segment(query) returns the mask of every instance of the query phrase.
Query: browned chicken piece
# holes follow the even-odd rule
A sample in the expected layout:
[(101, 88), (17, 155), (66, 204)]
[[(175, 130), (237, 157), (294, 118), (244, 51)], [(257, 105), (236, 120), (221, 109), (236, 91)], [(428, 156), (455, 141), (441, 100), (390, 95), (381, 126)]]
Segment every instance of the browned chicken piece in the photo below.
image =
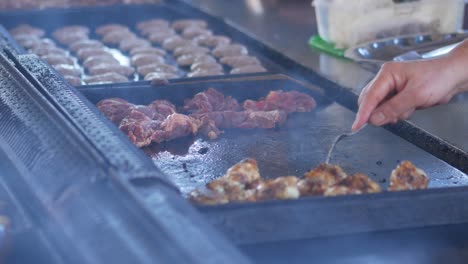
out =
[(138, 54), (131, 57), (131, 64), (136, 67), (140, 67), (142, 66), (151, 64), (156, 63), (164, 63), (164, 58), (158, 55)]
[(319, 195), (323, 194), (326, 189), (331, 186), (334, 185), (342, 180), (348, 176), (339, 166), (327, 164), (320, 164), (319, 166), (305, 174), (303, 179), (299, 180), (298, 187), (302, 196), (315, 195)]
[(169, 28), (169, 23), (167, 20), (161, 19), (149, 19), (151, 20), (146, 20), (138, 23), (136, 26), (138, 30), (143, 31), (147, 28)]
[(298, 178), (295, 176), (288, 176), (284, 177), (279, 177), (275, 179), (271, 179), (260, 182), (256, 189), (256, 196), (257, 200), (286, 199), (296, 199), (300, 197), (300, 192), (297, 185), (298, 183)]
[(110, 32), (115, 31), (129, 31), (129, 29), (127, 26), (119, 24), (107, 24), (99, 27), (95, 30), (96, 34), (102, 37)]
[(71, 51), (76, 52), (79, 50), (89, 48), (93, 48), (95, 49), (104, 47), (102, 46), (104, 45), (100, 42), (96, 40), (85, 39), (80, 41), (79, 41), (70, 45), (69, 48)]
[(198, 62), (200, 63), (195, 63), (191, 65), (190, 69), (192, 70), (190, 71), (203, 70), (208, 70), (219, 71), (223, 71), (223, 66), (215, 62)]
[(398, 191), (411, 190), (424, 189), (428, 188), (429, 180), (426, 173), (422, 170), (416, 167), (415, 165), (408, 161), (403, 161), (396, 169), (391, 172), (390, 180), (389, 191)]
[(194, 26), (195, 27), (191, 27), (185, 28), (182, 32), (182, 36), (185, 38), (190, 39), (194, 39), (194, 38), (202, 35), (206, 36), (210, 36), (214, 33), (211, 30)]
[(259, 65), (248, 65), (232, 69), (230, 72), (230, 74), (238, 74), (255, 73), (265, 72), (267, 71), (263, 66)]
[(195, 191), (190, 192), (188, 196), (188, 199), (193, 202), (198, 204), (211, 205), (225, 204), (229, 202), (229, 200), (227, 196), (213, 191), (208, 191), (202, 192), (198, 190), (193, 190)]
[(158, 80), (162, 82), (160, 83), (167, 83), (166, 80), (171, 79), (175, 79), (179, 78), (179, 75), (169, 72), (151, 72), (145, 75), (144, 80), (151, 81), (156, 81)]
[(197, 70), (189, 72), (187, 75), (188, 78), (200, 77), (211, 76), (215, 76), (224, 75), (224, 73), (222, 70), (210, 69), (197, 69)]
[(198, 35), (200, 36), (196, 36), (193, 40), (195, 44), (213, 48), (222, 45), (227, 45), (231, 43), (231, 39), (225, 36), (221, 36), (215, 35), (216, 36), (210, 35)]
[(111, 55), (109, 52), (102, 48), (86, 48), (82, 49), (79, 49), (76, 53), (76, 54), (81, 60), (85, 60), (90, 57), (98, 56), (102, 56)]
[(324, 195), (327, 196), (350, 195), (354, 194), (377, 193), (381, 192), (380, 186), (366, 175), (358, 173), (352, 176), (344, 178), (343, 180), (336, 184), (326, 189)]
[(177, 57), (187, 54), (206, 54), (210, 52), (209, 48), (197, 46), (193, 44), (190, 45), (182, 46), (180, 46), (174, 49), (173, 54), (173, 55)]
[(71, 76), (80, 77), (82, 73), (80, 69), (74, 66), (66, 64), (58, 64), (53, 66), (55, 70), (61, 74), (63, 76)]
[(35, 36), (39, 38), (43, 37), (45, 35), (45, 31), (39, 28), (37, 28), (27, 24), (21, 24), (9, 30), (12, 36), (16, 38), (16, 36), (20, 35), (24, 35)]
[(73, 66), (74, 64), (74, 62), (72, 58), (68, 56), (50, 54), (42, 56), (41, 57), (42, 59), (48, 62), (52, 66), (60, 64), (64, 64)]
[(147, 54), (163, 56), (166, 55), (166, 51), (163, 51), (165, 50), (154, 47), (136, 47), (130, 50), (130, 54), (131, 56), (139, 54)]
[(91, 76), (84, 78), (84, 82), (87, 84), (98, 84), (111, 83), (128, 82), (128, 78), (124, 76), (114, 72), (109, 72), (111, 73), (100, 74), (102, 75)]
[(104, 63), (109, 64), (119, 64), (119, 60), (115, 59), (110, 53), (105, 55), (91, 56), (84, 60), (83, 64), (82, 64), (84, 68), (88, 69), (100, 64)]
[(173, 22), (171, 26), (174, 29), (180, 31), (184, 30), (185, 28), (192, 27), (206, 28), (207, 27), (207, 23), (205, 21), (197, 19), (181, 19)]
[(138, 68), (137, 70), (140, 75), (145, 76), (150, 73), (153, 72), (157, 72), (172, 73), (177, 74), (178, 71), (177, 67), (170, 65), (162, 63), (153, 63), (155, 64), (150, 64), (139, 67)]
[(221, 178), (226, 180), (230, 182), (233, 182), (238, 184), (244, 188), (248, 185), (261, 179), (260, 176), (257, 161), (253, 159), (244, 159), (227, 170), (226, 174)]
[(89, 68), (88, 69), (89, 74), (92, 75), (98, 75), (113, 72), (117, 73), (124, 76), (129, 77), (134, 74), (135, 71), (133, 67), (125, 66), (124, 65), (109, 63), (111, 64), (105, 63), (101, 63)]
[(81, 78), (74, 76), (64, 76), (63, 78), (70, 84), (73, 86), (77, 86), (82, 85), (82, 83)]
[(44, 56), (53, 54), (55, 55), (68, 56), (68, 52), (63, 49), (56, 47), (40, 47), (42, 48), (32, 49), (29, 51), (41, 57)]
[(191, 40), (185, 39), (177, 35), (175, 35), (164, 40), (162, 44), (162, 47), (166, 50), (172, 51), (173, 50), (180, 46), (184, 46), (189, 45), (193, 43)]
[(247, 55), (248, 51), (246, 47), (242, 45), (238, 44), (232, 44), (228, 45), (222, 45), (215, 48), (212, 52), (213, 55), (218, 58), (226, 57), (231, 56), (236, 56)]
[(200, 61), (206, 62), (204, 61), (216, 62), (216, 59), (215, 59), (211, 56), (207, 54), (202, 53), (200, 54), (195, 53), (191, 53), (189, 54), (185, 54), (178, 57), (176, 61), (179, 66), (189, 66), (197, 62), (202, 62)]
[(102, 41), (107, 44), (110, 44), (117, 45), (122, 41), (126, 39), (131, 39), (136, 38), (136, 35), (133, 33), (127, 30), (116, 30), (108, 33), (103, 36)]
[(152, 31), (148, 33), (148, 38), (152, 43), (161, 44), (167, 39), (175, 35), (176, 33), (172, 31)]
[(239, 201), (255, 201), (255, 190), (251, 189), (252, 190), (246, 190), (244, 185), (243, 185), (238, 182), (234, 181), (230, 181), (223, 177), (222, 177), (207, 184), (207, 188), (212, 191), (218, 194), (226, 197), (230, 202)]
[(250, 56), (246, 55), (241, 55), (243, 56), (234, 56), (224, 57), (220, 59), (220, 62), (229, 66), (233, 68), (237, 68), (249, 65), (261, 65), (260, 61), (255, 57)]

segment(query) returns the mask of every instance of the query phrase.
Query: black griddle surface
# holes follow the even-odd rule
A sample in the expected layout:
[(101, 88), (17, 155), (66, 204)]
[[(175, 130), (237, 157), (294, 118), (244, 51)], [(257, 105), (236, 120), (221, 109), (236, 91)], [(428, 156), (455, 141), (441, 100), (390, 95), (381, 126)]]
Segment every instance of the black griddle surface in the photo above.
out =
[[(124, 98), (135, 104), (146, 104), (156, 99), (167, 99), (179, 105), (187, 98), (192, 97), (196, 92), (203, 91), (210, 87), (215, 87), (226, 95), (231, 95), (238, 99), (243, 100), (247, 98), (256, 99), (266, 95), (270, 90), (287, 89), (294, 89), (312, 94), (318, 101), (319, 107), (310, 113), (295, 113), (290, 115), (285, 125), (275, 129), (266, 130), (262, 129), (248, 130), (235, 129), (227, 130), (217, 140), (211, 141), (198, 136), (184, 138), (162, 144), (154, 144), (143, 149), (152, 159), (159, 169), (170, 177), (181, 190), (185, 194), (224, 174), (228, 168), (246, 157), (257, 159), (262, 177), (269, 178), (290, 175), (300, 176), (323, 162), (333, 139), (341, 133), (349, 131), (354, 117), (354, 113), (336, 103), (332, 103), (297, 83), (284, 79), (280, 80), (234, 81), (176, 84), (160, 87), (153, 87), (142, 85), (134, 87), (116, 86), (105, 88), (94, 87), (80, 90), (94, 103), (104, 98), (115, 97)], [(430, 188), (468, 185), (468, 177), (463, 173), (408, 142), (382, 128), (368, 127), (358, 134), (339, 143), (332, 158), (332, 163), (338, 164), (349, 174), (361, 172), (366, 174), (386, 188), (391, 171), (403, 160), (409, 160), (425, 171), (430, 177)]]

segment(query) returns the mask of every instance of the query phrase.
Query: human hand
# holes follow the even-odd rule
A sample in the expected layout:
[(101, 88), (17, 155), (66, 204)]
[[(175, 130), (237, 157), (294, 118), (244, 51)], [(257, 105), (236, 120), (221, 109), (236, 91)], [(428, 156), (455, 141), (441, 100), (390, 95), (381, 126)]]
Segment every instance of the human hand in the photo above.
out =
[[(449, 102), (452, 97), (464, 89), (460, 87), (465, 87), (468, 77), (466, 69), (468, 65), (467, 53), (459, 51), (437, 59), (406, 62), (392, 62), (384, 64), (380, 71), (372, 81), (362, 90), (358, 100), (359, 109), (354, 123), (352, 127), (353, 131), (359, 130), (364, 124), (369, 123), (378, 126), (384, 125), (390, 123), (395, 123), (399, 120), (406, 119), (416, 110), (430, 107), (435, 105), (442, 104)], [(468, 41), (463, 44), (467, 50), (468, 47)]]

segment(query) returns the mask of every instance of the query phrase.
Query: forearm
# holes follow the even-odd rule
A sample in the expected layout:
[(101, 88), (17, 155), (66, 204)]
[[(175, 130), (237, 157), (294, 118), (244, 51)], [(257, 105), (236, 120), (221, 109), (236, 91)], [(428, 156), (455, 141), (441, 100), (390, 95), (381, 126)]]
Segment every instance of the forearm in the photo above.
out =
[(468, 40), (466, 40), (458, 46), (451, 52), (446, 56), (450, 66), (449, 67), (453, 74), (452, 75), (456, 82), (456, 87), (453, 87), (456, 89), (456, 93), (468, 92)]

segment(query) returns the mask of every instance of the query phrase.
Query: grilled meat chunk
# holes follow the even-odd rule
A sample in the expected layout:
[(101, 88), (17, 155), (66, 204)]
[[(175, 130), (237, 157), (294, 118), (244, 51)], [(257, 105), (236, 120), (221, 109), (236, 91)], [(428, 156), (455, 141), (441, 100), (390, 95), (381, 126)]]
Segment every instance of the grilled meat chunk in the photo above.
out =
[(114, 123), (114, 124), (119, 125), (121, 121), (125, 118), (129, 110), (135, 108), (135, 106), (127, 101), (123, 99), (117, 98), (110, 98), (108, 99), (104, 99), (97, 103), (97, 107), (108, 119)]
[(210, 36), (214, 33), (210, 30), (205, 28), (201, 28), (196, 26), (190, 26), (192, 27), (185, 28), (182, 32), (182, 36), (185, 38), (189, 39), (193, 39), (199, 36)]
[(216, 36), (203, 34), (203, 35), (196, 36), (193, 40), (195, 44), (213, 48), (222, 45), (228, 45), (231, 43), (231, 39), (225, 36)]
[(119, 24), (107, 24), (99, 27), (95, 30), (96, 34), (102, 37), (111, 32), (116, 31), (129, 31), (129, 29), (127, 26)]
[(163, 56), (166, 55), (166, 51), (165, 51), (162, 49), (157, 48), (153, 47), (136, 47), (130, 50), (130, 54), (131, 56), (139, 54), (147, 54)]
[(210, 50), (208, 48), (204, 47), (197, 46), (193, 44), (189, 44), (191, 45), (180, 46), (174, 49), (173, 51), (173, 55), (177, 57), (188, 54), (205, 54), (209, 53)]
[(158, 55), (146, 54), (136, 54), (131, 57), (131, 64), (136, 67), (140, 67), (146, 65), (157, 63), (164, 63), (164, 58)]
[(114, 72), (124, 76), (128, 77), (134, 74), (134, 72), (135, 72), (133, 67), (125, 66), (119, 64), (109, 63), (102, 63), (100, 64), (95, 65), (92, 67), (88, 68), (88, 72), (92, 75), (97, 75)]
[(246, 100), (243, 104), (243, 109), (250, 111), (258, 111), (281, 110), (288, 112), (286, 113), (299, 112), (308, 112), (312, 110), (316, 107), (316, 103), (314, 99), (310, 96), (306, 94), (295, 91), (284, 92), (282, 91), (272, 91), (267, 95), (265, 99), (257, 101), (250, 100)]
[(176, 75), (178, 71), (177, 67), (168, 64), (162, 63), (151, 63), (153, 64), (144, 65), (137, 68), (137, 70), (140, 75), (145, 76), (150, 73), (153, 72), (168, 73), (172, 73)]
[(102, 41), (107, 44), (116, 45), (117, 45), (122, 41), (127, 39), (131, 39), (136, 38), (136, 35), (133, 33), (127, 30), (114, 30), (107, 33), (102, 37)]
[(424, 189), (428, 188), (429, 180), (426, 173), (422, 170), (416, 167), (415, 165), (408, 161), (403, 161), (396, 169), (391, 172), (390, 180), (389, 191), (400, 191), (409, 190)]
[(241, 109), (237, 101), (229, 96), (225, 97), (224, 95), (213, 88), (208, 88), (206, 91), (198, 93), (191, 99), (185, 101), (183, 109), (191, 113), (204, 113), (218, 111), (237, 111)]
[(330, 187), (325, 191), (324, 196), (328, 196), (349, 195), (354, 194), (377, 193), (382, 192), (380, 186), (366, 175), (358, 173), (352, 176), (345, 178), (338, 183)]
[(285, 177), (279, 177), (274, 179), (266, 180), (260, 183), (256, 189), (256, 198), (257, 200), (286, 199), (296, 199), (300, 197), (300, 192), (297, 185), (299, 179), (295, 176), (287, 176)]
[(49, 54), (47, 55), (41, 56), (41, 58), (48, 62), (50, 65), (55, 66), (53, 65), (63, 64), (73, 66), (74, 64), (74, 62), (72, 58), (68, 56)]
[(17, 36), (21, 35), (25, 35), (34, 36), (40, 38), (44, 36), (45, 35), (45, 31), (39, 28), (37, 28), (27, 24), (21, 24), (9, 30), (12, 36), (16, 38)]
[(171, 26), (174, 29), (178, 31), (181, 31), (185, 29), (185, 28), (194, 27), (205, 28), (207, 27), (207, 23), (205, 21), (198, 19), (181, 19), (173, 22)]
[(104, 45), (100, 42), (96, 40), (84, 39), (83, 40), (76, 42), (70, 45), (69, 48), (71, 51), (76, 52), (79, 50), (89, 48), (97, 49), (99, 48), (103, 48)]
[(119, 129), (127, 135), (128, 137), (136, 146), (141, 147), (146, 146), (151, 144), (152, 136), (153, 132), (159, 128), (162, 122), (153, 121), (145, 112), (132, 108), (123, 120), (120, 122)]
[(171, 72), (161, 72), (157, 71), (155, 72), (151, 72), (145, 75), (144, 80), (149, 81), (155, 82), (156, 81), (160, 81), (157, 83), (167, 83), (167, 80), (170, 79), (175, 79), (179, 78), (179, 75), (176, 74)]
[(82, 64), (84, 68), (88, 69), (96, 66), (100, 64), (114, 64), (119, 65), (119, 61), (116, 59), (110, 54), (106, 54), (104, 55), (100, 55), (87, 57)]
[(167, 39), (173, 36), (175, 36), (175, 32), (169, 30), (167, 31), (157, 31), (151, 30), (153, 31), (148, 31), (148, 38), (152, 43), (161, 44)]
[(132, 38), (130, 39), (125, 39), (121, 41), (119, 45), (119, 49), (122, 51), (127, 52), (135, 48), (144, 48), (151, 47), (151, 43), (149, 41), (139, 38)]
[(185, 54), (178, 57), (177, 60), (177, 64), (181, 66), (189, 66), (198, 63), (207, 63), (209, 62), (216, 63), (216, 59), (209, 55), (202, 53), (201, 54), (195, 53), (188, 53), (190, 54)]
[(299, 180), (298, 187), (302, 196), (315, 195), (322, 195), (325, 191), (325, 190), (341, 181), (347, 177), (347, 175), (339, 166), (327, 164), (320, 164), (319, 166), (305, 174), (303, 179)]
[(177, 47), (184, 46), (192, 44), (192, 41), (187, 39), (185, 39), (177, 35), (175, 35), (164, 40), (162, 44), (162, 47), (166, 50), (172, 51), (173, 50), (177, 48)]
[(186, 115), (174, 113), (168, 116), (162, 123), (160, 127), (161, 129), (153, 132), (151, 139), (154, 142), (161, 143), (159, 142), (167, 141), (178, 138), (190, 135), (195, 135), (200, 127), (200, 121)]

